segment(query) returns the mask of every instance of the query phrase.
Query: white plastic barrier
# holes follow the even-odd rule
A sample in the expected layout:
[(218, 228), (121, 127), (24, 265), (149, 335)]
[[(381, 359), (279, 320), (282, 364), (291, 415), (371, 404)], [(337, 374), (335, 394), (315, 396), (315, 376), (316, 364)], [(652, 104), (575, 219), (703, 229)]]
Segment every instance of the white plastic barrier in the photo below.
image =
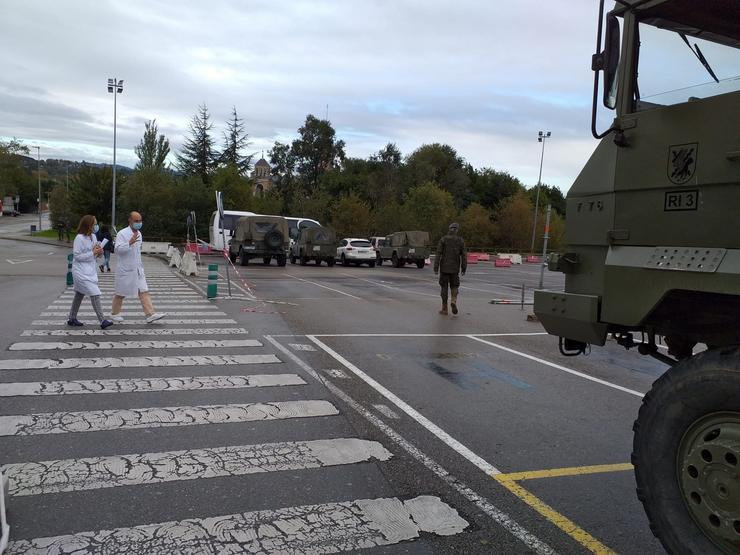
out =
[(498, 258), (506, 258), (510, 260), (511, 260), (512, 264), (522, 264), (522, 258), (521, 254), (507, 253), (498, 253)]
[(175, 250), (175, 248), (173, 245), (169, 245), (168, 249), (166, 254), (167, 258), (171, 258)]
[(178, 249), (175, 248), (172, 253), (170, 257), (169, 264), (170, 267), (180, 268), (182, 262), (182, 258)]
[(6, 506), (5, 504), (8, 497), (7, 491), (8, 485), (8, 481), (7, 477), (3, 476), (0, 470), (0, 554), (4, 553), (5, 549), (7, 548), (10, 528), (7, 522), (6, 513)]
[(144, 242), (142, 245), (142, 254), (164, 254), (168, 253), (171, 246), (171, 244), (166, 242)]
[(179, 268), (181, 273), (187, 276), (197, 276), (198, 272), (196, 260), (194, 253), (188, 251), (183, 254), (180, 267)]

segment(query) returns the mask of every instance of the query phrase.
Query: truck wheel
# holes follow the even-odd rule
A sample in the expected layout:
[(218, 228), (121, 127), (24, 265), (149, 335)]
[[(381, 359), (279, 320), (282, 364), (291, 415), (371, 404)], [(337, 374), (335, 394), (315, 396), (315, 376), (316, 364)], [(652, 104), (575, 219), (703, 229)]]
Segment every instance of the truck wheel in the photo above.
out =
[(239, 253), (240, 261), (240, 265), (243, 266), (247, 266), (249, 261), (248, 254), (247, 256), (243, 249), (240, 249)]
[(229, 252), (229, 259), (232, 264), (236, 263), (237, 258), (237, 254), (236, 254)]
[(290, 260), (291, 264), (296, 264), (296, 260), (297, 260), (295, 256), (291, 255)]
[(300, 259), (300, 265), (302, 266), (306, 266), (308, 262), (308, 258), (302, 253), (301, 252)]
[(419, 260), (417, 260), (416, 263), (417, 268), (422, 269), (424, 268), (425, 264), (425, 260), (421, 259)]
[(376, 261), (378, 266), (382, 266), (383, 262), (383, 259), (379, 253)]
[(287, 255), (283, 254), (284, 255), (278, 255), (276, 258), (278, 266), (283, 267), (285, 267), (287, 263)]
[(322, 262), (321, 258), (317, 257), (315, 260), (316, 265), (319, 266), (320, 266)]
[(341, 262), (342, 266), (348, 267), (349, 265), (349, 263), (344, 254), (342, 254), (341, 257)]
[(325, 261), (327, 261), (327, 265), (330, 267), (333, 267), (335, 264), (335, 259), (333, 258), (329, 258)]
[(263, 257), (263, 261), (264, 265), (270, 265), (271, 259), (271, 257)]
[(370, 261), (368, 264), (369, 268), (374, 268), (376, 266), (376, 262), (374, 261)]
[(393, 253), (392, 255), (391, 262), (392, 260), (392, 265), (394, 268), (398, 268), (401, 266), (400, 261), (396, 253)]
[(635, 469), (638, 497), (643, 504), (653, 532), (669, 553), (736, 553), (740, 548), (740, 347), (714, 349), (679, 362), (659, 378), (644, 398), (635, 424), (632, 459)]

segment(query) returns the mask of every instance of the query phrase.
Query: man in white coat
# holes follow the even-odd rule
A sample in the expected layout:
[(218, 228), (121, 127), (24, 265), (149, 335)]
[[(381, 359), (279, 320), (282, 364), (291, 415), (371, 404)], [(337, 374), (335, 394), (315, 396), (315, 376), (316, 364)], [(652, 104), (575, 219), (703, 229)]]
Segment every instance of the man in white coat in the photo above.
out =
[(151, 323), (164, 318), (164, 314), (155, 312), (148, 289), (141, 257), (141, 248), (143, 240), (140, 230), (142, 226), (142, 216), (136, 211), (130, 213), (128, 221), (129, 226), (119, 231), (116, 238), (114, 251), (117, 257), (117, 262), (115, 284), (115, 293), (112, 304), (111, 319), (115, 322), (123, 322), (123, 316), (120, 314), (124, 298), (138, 296), (144, 311), (147, 323)]

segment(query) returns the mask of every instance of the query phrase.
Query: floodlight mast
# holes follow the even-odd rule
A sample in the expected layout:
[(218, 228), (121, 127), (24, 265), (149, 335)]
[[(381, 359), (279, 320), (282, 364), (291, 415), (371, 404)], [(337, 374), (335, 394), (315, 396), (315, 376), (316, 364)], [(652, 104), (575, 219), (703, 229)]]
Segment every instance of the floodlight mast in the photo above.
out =
[(533, 226), (530, 252), (534, 254), (535, 237), (536, 231), (538, 213), (542, 171), (544, 155), (545, 141), (552, 136), (550, 131), (539, 131), (538, 136), (538, 142), (542, 143), (541, 158), (536, 195), (536, 202), (534, 214)]
[(116, 160), (117, 118), (117, 95), (123, 93), (123, 80), (119, 80), (116, 78), (108, 78), (108, 93), (112, 93), (114, 96), (114, 130), (113, 153), (112, 195), (111, 228), (115, 231), (116, 203)]

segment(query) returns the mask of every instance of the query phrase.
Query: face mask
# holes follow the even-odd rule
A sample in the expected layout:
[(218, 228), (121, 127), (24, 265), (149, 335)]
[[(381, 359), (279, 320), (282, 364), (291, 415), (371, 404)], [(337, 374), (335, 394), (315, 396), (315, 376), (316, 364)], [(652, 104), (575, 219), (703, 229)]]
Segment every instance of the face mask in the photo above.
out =
[(138, 230), (140, 230), (142, 227), (142, 222), (137, 222), (133, 224), (133, 229)]
[(93, 227), (93, 231), (94, 233), (98, 233), (99, 229), (99, 225), (97, 224), (96, 223)]

